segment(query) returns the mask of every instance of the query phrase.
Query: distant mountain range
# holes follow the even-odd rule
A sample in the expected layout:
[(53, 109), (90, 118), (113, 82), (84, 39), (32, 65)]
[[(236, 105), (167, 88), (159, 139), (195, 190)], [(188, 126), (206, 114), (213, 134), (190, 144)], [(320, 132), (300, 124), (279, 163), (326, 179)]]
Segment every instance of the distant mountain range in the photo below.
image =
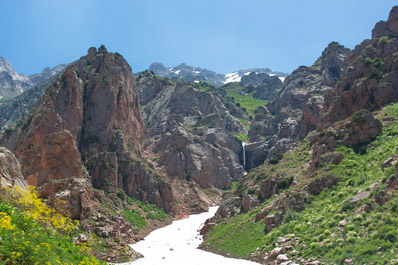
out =
[(189, 66), (184, 63), (174, 67), (166, 68), (162, 63), (154, 62), (149, 68), (149, 70), (155, 72), (153, 73), (159, 76), (164, 77), (185, 82), (206, 82), (213, 85), (217, 86), (221, 86), (227, 83), (234, 82), (239, 82), (243, 76), (248, 75), (253, 72), (258, 73), (265, 73), (271, 76), (278, 76), (283, 81), (288, 75), (287, 73), (277, 72), (272, 71), (270, 68), (252, 68), (241, 70), (226, 74), (217, 73), (213, 71), (198, 67)]
[(62, 64), (55, 67), (51, 69), (48, 67), (46, 68), (40, 73), (27, 76), (17, 73), (11, 64), (4, 58), (0, 56), (0, 99), (5, 98), (11, 98), (16, 96), (31, 88), (36, 85), (45, 80), (59, 73), (65, 69), (66, 64)]

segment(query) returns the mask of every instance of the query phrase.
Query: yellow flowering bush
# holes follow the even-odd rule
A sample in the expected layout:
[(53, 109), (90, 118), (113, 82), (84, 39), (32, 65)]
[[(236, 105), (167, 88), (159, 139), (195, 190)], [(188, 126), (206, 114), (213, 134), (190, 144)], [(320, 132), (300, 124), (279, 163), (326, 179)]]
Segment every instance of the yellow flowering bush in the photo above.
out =
[(68, 217), (65, 216), (59, 213), (53, 208), (51, 208), (44, 203), (39, 197), (38, 193), (34, 186), (29, 186), (28, 190), (22, 188), (18, 186), (10, 188), (7, 188), (6, 191), (12, 199), (12, 202), (28, 216), (32, 217), (36, 221), (42, 225), (46, 227), (55, 229), (59, 232), (68, 234), (74, 230), (75, 230), (79, 223), (78, 221), (74, 221)]
[(51, 265), (55, 264), (70, 265), (74, 264), (85, 265), (90, 265), (105, 264), (105, 263), (88, 254), (87, 249), (82, 249), (78, 246), (72, 243), (71, 237), (64, 235), (75, 229), (77, 223), (68, 218), (58, 213), (53, 209), (44, 204), (42, 200), (38, 197), (37, 191), (32, 187), (28, 190), (23, 189), (19, 188), (9, 188), (0, 190), (0, 264), (10, 264), (39, 265), (46, 264)]

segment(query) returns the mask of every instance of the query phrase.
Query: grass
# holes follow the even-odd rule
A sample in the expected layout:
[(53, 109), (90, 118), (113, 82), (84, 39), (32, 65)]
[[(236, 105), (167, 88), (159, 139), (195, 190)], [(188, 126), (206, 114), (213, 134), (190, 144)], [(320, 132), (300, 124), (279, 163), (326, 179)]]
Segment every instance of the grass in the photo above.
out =
[(246, 120), (248, 119), (239, 118), (238, 119), (242, 124), (247, 131), (251, 130), (250, 129), (250, 121)]
[(248, 134), (237, 134), (234, 136), (237, 141), (241, 142), (245, 142), (249, 140)]
[(140, 201), (128, 196), (121, 190), (117, 192), (119, 198), (123, 199), (126, 198), (128, 203), (126, 209), (123, 210), (123, 214), (126, 219), (129, 223), (135, 227), (135, 231), (139, 231), (147, 226), (149, 220), (164, 221), (168, 216), (163, 209), (158, 208), (153, 204), (145, 202)]
[(255, 110), (260, 106), (265, 106), (268, 102), (267, 100), (263, 100), (256, 98), (252, 97), (252, 93), (244, 95), (239, 94), (244, 88), (237, 83), (230, 83), (225, 86), (224, 87), (226, 91), (228, 96), (234, 98), (235, 102), (240, 104), (241, 107), (245, 109), (248, 114), (253, 117), (255, 116)]
[[(394, 121), (384, 127), (383, 134), (370, 144), (365, 152), (359, 152), (354, 148), (341, 146), (336, 149), (345, 155), (344, 160), (338, 165), (327, 165), (315, 172), (319, 175), (326, 174), (332, 174), (338, 177), (339, 182), (333, 189), (322, 191), (319, 195), (308, 198), (308, 202), (302, 212), (290, 212), (284, 223), (270, 232), (264, 232), (265, 225), (262, 221), (255, 223), (253, 217), (276, 197), (272, 197), (261, 206), (245, 214), (241, 214), (230, 217), (226, 220), (222, 220), (206, 234), (205, 246), (235, 256), (247, 258), (258, 248), (261, 253), (269, 252), (276, 246), (274, 242), (277, 237), (284, 237), (288, 234), (293, 234), (299, 238), (299, 244), (293, 248), (298, 252), (298, 257), (319, 260), (328, 264), (343, 264), (345, 259), (353, 259), (355, 264), (390, 264), (391, 260), (396, 258), (398, 251), (398, 196), (397, 191), (392, 192), (387, 202), (382, 204), (375, 201), (375, 196), (386, 196), (386, 190), (384, 182), (389, 178), (396, 178), (395, 166), (382, 171), (381, 164), (387, 159), (398, 153), (398, 122)], [(297, 183), (286, 190), (286, 194), (295, 190), (310, 180), (305, 170), (304, 162), (308, 160), (307, 144), (303, 144), (283, 157), (277, 165), (265, 165), (252, 172), (245, 185), (251, 182), (258, 182), (268, 174), (294, 175)], [(347, 201), (360, 191), (370, 190), (370, 185), (375, 182), (379, 183), (379, 187), (371, 193), (371, 197), (353, 204)], [(398, 118), (398, 103), (389, 106), (378, 115), (384, 118), (390, 117)], [(365, 204), (370, 207), (370, 212), (358, 212), (359, 208)], [(346, 221), (345, 227), (340, 225), (340, 221)]]

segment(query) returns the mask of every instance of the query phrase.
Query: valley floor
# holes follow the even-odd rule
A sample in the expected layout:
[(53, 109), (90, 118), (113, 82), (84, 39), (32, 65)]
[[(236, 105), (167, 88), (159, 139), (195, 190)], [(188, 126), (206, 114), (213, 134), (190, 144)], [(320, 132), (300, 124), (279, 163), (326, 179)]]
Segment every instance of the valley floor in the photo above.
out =
[(186, 219), (175, 221), (170, 225), (154, 231), (143, 240), (131, 246), (134, 250), (144, 255), (144, 257), (133, 262), (128, 263), (124, 263), (124, 265), (173, 265), (187, 264), (194, 265), (201, 265), (205, 264), (210, 265), (254, 265), (259, 263), (238, 259), (234, 259), (225, 257), (198, 249), (202, 241), (202, 237), (198, 232), (206, 220), (215, 214), (217, 207), (210, 207), (209, 211), (201, 214), (191, 215)]

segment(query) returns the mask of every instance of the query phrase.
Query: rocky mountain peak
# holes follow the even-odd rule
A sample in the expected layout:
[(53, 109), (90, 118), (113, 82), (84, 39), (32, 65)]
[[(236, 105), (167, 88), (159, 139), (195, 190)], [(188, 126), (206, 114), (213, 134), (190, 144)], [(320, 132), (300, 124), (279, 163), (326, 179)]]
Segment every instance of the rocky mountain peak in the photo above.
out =
[(161, 75), (160, 73), (165, 73), (167, 72), (167, 68), (161, 63), (157, 62), (155, 62), (151, 64), (149, 68), (149, 71), (151, 71), (155, 73), (159, 73), (158, 74)]
[(13, 75), (17, 75), (16, 71), (15, 70), (11, 64), (12, 63), (10, 63), (4, 58), (0, 56), (0, 72), (7, 72)]
[(346, 48), (342, 45), (336, 42), (331, 42), (328, 46), (323, 52), (319, 60), (322, 73), (324, 77), (324, 86), (334, 86), (339, 78), (341, 74), (345, 59), (348, 55), (350, 53), (350, 49)]
[(398, 34), (398, 6), (394, 6), (390, 12), (389, 17), (387, 21), (381, 21), (376, 24), (374, 29), (372, 31), (372, 38), (379, 38), (383, 36), (397, 36)]
[[(112, 197), (120, 189), (124, 190), (127, 194), (143, 201), (149, 201), (171, 212), (173, 203), (171, 187), (158, 176), (148, 170), (149, 166), (142, 154), (142, 143), (145, 138), (145, 130), (142, 123), (132, 70), (121, 54), (108, 52), (104, 49), (90, 48), (88, 54), (70, 65), (65, 70), (47, 89), (45, 93), (31, 111), (26, 120), (2, 139), (3, 143), (13, 151), (21, 162), (22, 171), (29, 184), (37, 186), (40, 194), (50, 202), (59, 199), (66, 201), (66, 206), (73, 210), (72, 215), (75, 219), (88, 217), (96, 201), (92, 188), (102, 189)], [(85, 193), (58, 199), (57, 194), (70, 188), (68, 183), (75, 182), (81, 183), (76, 185)]]
[(41, 73), (28, 76), (21, 74), (17, 73), (11, 63), (4, 58), (0, 56), (0, 98), (10, 98), (14, 97), (18, 95), (49, 78), (59, 73), (66, 68), (66, 64), (59, 65), (51, 69), (48, 67), (44, 69)]

